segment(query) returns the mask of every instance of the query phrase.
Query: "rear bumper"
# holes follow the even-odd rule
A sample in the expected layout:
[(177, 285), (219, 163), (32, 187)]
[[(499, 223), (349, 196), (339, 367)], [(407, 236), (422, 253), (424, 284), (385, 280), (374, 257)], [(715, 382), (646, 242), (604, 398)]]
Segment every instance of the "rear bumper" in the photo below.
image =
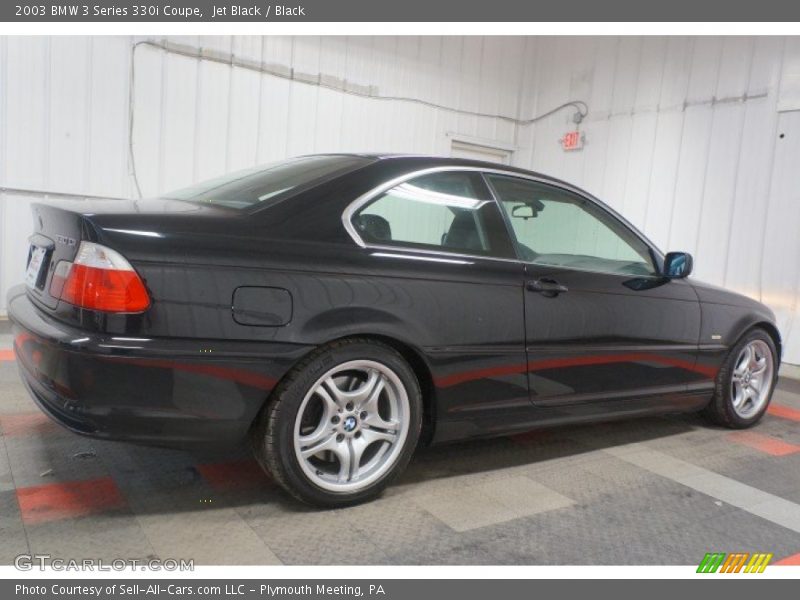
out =
[(269, 393), (289, 368), (313, 347), (290, 344), (217, 340), (196, 340), (109, 336), (80, 330), (55, 320), (45, 314), (30, 301), (23, 285), (9, 291), (8, 310), (14, 338), (14, 349), (21, 377), (36, 402), (47, 415), (70, 430), (88, 436), (156, 444), (233, 443), (244, 437)]

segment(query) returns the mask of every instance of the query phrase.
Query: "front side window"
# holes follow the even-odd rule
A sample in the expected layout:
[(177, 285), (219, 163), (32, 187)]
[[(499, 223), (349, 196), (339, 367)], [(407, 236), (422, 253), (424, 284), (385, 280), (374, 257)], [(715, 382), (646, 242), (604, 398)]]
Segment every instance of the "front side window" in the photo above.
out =
[(487, 174), (487, 179), (496, 193), (512, 227), (519, 257), (530, 263), (625, 275), (652, 275), (656, 273), (649, 247), (618, 220), (587, 199), (553, 186), (509, 176)]
[(352, 219), (353, 226), (365, 244), (394, 246), (445, 251), (463, 254), (508, 258), (514, 258), (513, 246), (498, 208), (479, 173), (463, 171), (447, 171), (423, 175), (404, 182), (383, 193), (360, 209)]

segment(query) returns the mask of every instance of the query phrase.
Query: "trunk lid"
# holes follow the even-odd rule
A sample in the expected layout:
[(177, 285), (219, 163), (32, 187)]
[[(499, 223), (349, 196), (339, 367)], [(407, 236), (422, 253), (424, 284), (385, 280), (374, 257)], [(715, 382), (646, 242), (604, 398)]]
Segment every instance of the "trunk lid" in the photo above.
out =
[[(50, 203), (37, 203), (32, 205), (34, 229), (30, 237), (26, 269), (26, 282), (29, 295), (42, 307), (54, 311), (58, 308), (59, 299), (51, 294), (51, 286), (59, 261), (74, 261), (81, 241), (97, 242), (118, 251), (131, 260), (142, 254), (156, 255), (164, 250), (165, 238), (162, 232), (172, 229), (191, 230), (208, 217), (242, 219), (237, 211), (176, 200), (157, 199), (124, 201), (116, 200), (66, 201)], [(159, 248), (152, 248), (154, 241)]]
[(33, 234), (29, 238), (29, 246), (26, 267), (26, 282), (29, 295), (41, 304), (50, 309), (55, 309), (59, 300), (50, 294), (50, 286), (56, 265), (61, 261), (72, 261), (77, 254), (79, 242), (85, 237), (86, 224), (82, 215), (50, 205), (34, 204), (32, 208), (34, 224)]

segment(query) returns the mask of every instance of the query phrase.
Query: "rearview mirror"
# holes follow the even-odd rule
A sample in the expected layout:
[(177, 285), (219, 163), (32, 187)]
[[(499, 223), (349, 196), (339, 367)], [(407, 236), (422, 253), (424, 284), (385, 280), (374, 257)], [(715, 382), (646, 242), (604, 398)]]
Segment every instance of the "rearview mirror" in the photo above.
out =
[(515, 218), (528, 219), (538, 217), (539, 212), (544, 209), (544, 204), (538, 200), (535, 200), (531, 203), (524, 203), (515, 205), (511, 210), (511, 216)]
[(678, 279), (687, 277), (691, 274), (693, 266), (693, 258), (691, 254), (683, 252), (669, 252), (665, 257), (664, 262), (663, 275), (668, 278), (673, 279)]
[(535, 217), (534, 212), (532, 207), (528, 205), (524, 204), (520, 204), (513, 207), (511, 211), (512, 217), (516, 218), (527, 219), (525, 220)]

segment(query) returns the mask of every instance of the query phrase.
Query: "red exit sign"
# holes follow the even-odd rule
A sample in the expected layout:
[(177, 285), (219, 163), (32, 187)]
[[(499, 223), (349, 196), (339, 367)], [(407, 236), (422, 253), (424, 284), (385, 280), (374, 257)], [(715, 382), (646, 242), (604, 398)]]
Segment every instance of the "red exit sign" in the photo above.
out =
[(585, 135), (579, 131), (571, 131), (564, 134), (562, 138), (559, 140), (563, 150), (570, 151), (579, 150), (583, 148), (585, 140)]

